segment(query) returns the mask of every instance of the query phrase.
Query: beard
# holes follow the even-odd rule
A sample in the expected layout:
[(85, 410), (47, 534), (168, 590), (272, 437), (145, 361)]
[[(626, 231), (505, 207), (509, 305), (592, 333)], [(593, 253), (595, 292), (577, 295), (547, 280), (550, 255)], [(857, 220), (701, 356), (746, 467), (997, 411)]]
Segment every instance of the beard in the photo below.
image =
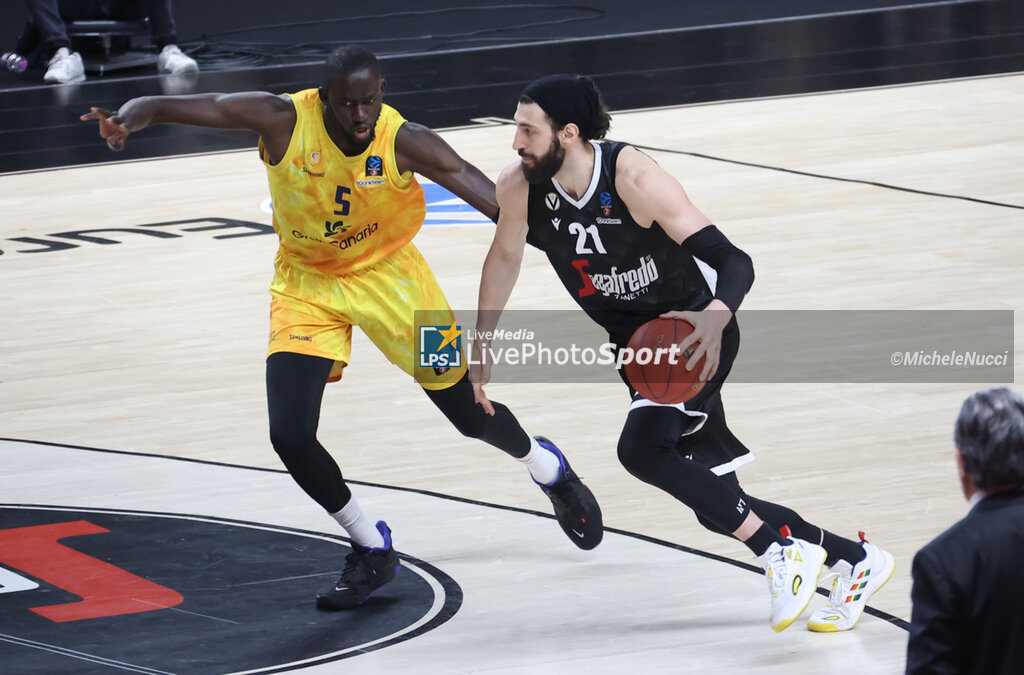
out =
[(526, 180), (531, 184), (541, 184), (553, 178), (563, 165), (565, 155), (565, 151), (558, 141), (557, 136), (552, 139), (551, 146), (545, 154), (539, 157), (527, 154), (520, 149), (519, 153), (520, 157), (528, 157), (534, 160), (533, 166), (529, 167), (521, 162), (520, 167)]

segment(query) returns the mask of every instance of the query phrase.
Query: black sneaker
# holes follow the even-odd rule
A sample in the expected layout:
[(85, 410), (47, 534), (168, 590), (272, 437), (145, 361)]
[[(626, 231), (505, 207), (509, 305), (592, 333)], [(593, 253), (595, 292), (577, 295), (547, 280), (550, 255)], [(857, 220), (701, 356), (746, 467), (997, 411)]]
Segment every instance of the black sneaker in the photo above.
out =
[(391, 532), (384, 521), (377, 521), (376, 528), (383, 536), (385, 544), (384, 548), (366, 548), (353, 543), (352, 552), (346, 556), (346, 564), (339, 578), (326, 585), (317, 592), (317, 607), (324, 609), (347, 609), (359, 606), (366, 601), (372, 592), (392, 580), (395, 576), (399, 567), (399, 558), (392, 545)]
[(601, 541), (603, 536), (603, 526), (601, 510), (593, 494), (581, 481), (569, 465), (561, 451), (547, 438), (540, 436), (535, 436), (539, 445), (555, 454), (561, 465), (561, 477), (551, 485), (538, 484), (551, 500), (555, 515), (562, 529), (572, 542), (581, 549), (588, 550), (595, 548)]

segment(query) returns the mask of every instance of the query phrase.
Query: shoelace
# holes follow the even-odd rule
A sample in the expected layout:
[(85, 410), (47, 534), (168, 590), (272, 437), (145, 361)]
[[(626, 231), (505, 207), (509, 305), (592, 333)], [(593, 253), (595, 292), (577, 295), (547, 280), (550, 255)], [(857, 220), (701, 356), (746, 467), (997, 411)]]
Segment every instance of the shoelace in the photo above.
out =
[(844, 601), (847, 596), (854, 581), (852, 575), (837, 574), (829, 595), (827, 603), (827, 607), (832, 610), (840, 610), (845, 603)]
[(365, 554), (358, 550), (354, 550), (345, 557), (345, 565), (339, 577), (338, 582), (344, 580), (348, 575), (354, 571), (365, 558)]
[(786, 560), (782, 549), (781, 548), (774, 552), (766, 553), (765, 561), (771, 573), (765, 575), (767, 576), (769, 588), (773, 595), (777, 595), (782, 592), (785, 582)]

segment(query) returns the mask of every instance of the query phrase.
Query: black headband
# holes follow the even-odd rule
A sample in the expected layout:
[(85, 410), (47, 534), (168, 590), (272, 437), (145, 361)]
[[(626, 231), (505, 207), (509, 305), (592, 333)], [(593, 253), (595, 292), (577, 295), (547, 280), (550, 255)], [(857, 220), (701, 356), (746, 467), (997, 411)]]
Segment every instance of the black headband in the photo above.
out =
[(595, 127), (598, 121), (600, 107), (598, 94), (590, 79), (564, 74), (545, 76), (533, 82), (524, 89), (522, 94), (538, 104), (551, 119), (561, 126), (574, 122), (580, 129), (582, 135), (589, 139), (594, 138)]

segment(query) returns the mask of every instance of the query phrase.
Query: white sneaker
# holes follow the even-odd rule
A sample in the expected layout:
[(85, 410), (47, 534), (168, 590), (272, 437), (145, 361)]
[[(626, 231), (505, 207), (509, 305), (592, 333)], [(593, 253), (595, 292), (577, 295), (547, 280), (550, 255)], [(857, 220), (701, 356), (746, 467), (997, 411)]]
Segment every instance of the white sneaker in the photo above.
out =
[(76, 52), (70, 52), (68, 48), (60, 47), (48, 63), (48, 67), (43, 80), (48, 83), (72, 83), (84, 81), (85, 77), (84, 65), (80, 54)]
[(166, 45), (162, 50), (158, 57), (157, 65), (159, 72), (170, 74), (180, 74), (198, 72), (198, 65), (196, 61), (182, 52), (176, 45)]
[(756, 558), (765, 573), (772, 596), (771, 607), (771, 626), (774, 631), (781, 632), (800, 617), (810, 602), (817, 588), (817, 580), (826, 556), (826, 551), (822, 547), (800, 539), (790, 538), (790, 545), (782, 546), (773, 542), (764, 555)]
[(861, 544), (866, 552), (865, 558), (854, 566), (843, 560), (839, 560), (829, 569), (838, 576), (834, 581), (827, 605), (813, 613), (807, 623), (808, 630), (818, 632), (834, 632), (850, 630), (857, 624), (870, 597), (882, 587), (893, 575), (895, 564), (893, 555), (865, 541)]

